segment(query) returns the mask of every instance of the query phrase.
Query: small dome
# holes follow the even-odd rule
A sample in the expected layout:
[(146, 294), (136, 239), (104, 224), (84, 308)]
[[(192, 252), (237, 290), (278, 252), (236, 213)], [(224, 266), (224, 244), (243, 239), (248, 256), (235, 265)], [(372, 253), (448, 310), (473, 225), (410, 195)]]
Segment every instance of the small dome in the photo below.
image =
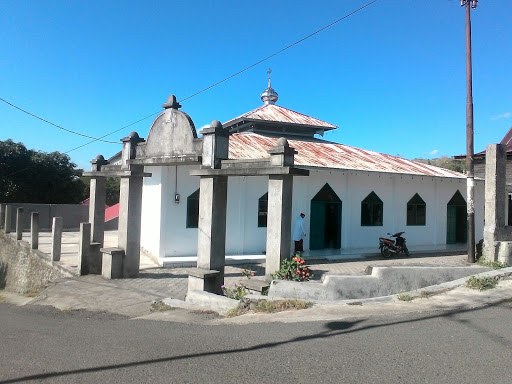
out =
[(275, 104), (278, 99), (278, 95), (276, 91), (273, 88), (269, 87), (260, 95), (261, 99), (264, 103), (265, 104)]
[(215, 128), (220, 129), (218, 128), (222, 129), (223, 127), (221, 122), (217, 120), (214, 120), (210, 125), (211, 128)]
[(282, 137), (278, 139), (276, 143), (276, 147), (289, 147), (289, 144), (286, 138), (284, 137)]
[(270, 68), (267, 72), (268, 74), (268, 86), (265, 90), (260, 96), (265, 105), (271, 104), (275, 104), (278, 99), (278, 95), (276, 91), (271, 87), (271, 82), (270, 75), (272, 71)]

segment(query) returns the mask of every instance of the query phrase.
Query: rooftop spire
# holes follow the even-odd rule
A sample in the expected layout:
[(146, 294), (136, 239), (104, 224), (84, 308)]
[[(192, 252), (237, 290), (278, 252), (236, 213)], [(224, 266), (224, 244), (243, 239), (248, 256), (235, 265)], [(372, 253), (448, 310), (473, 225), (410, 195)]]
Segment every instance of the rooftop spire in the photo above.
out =
[(268, 86), (265, 90), (260, 96), (265, 105), (270, 104), (275, 104), (278, 99), (278, 95), (276, 91), (271, 87), (271, 75), (272, 71), (270, 68), (267, 70), (268, 78)]

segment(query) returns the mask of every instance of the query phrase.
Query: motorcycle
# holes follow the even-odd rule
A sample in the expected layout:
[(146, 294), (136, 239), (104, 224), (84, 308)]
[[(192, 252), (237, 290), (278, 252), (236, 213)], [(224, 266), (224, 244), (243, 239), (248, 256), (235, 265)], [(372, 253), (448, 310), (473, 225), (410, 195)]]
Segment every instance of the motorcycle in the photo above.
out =
[(402, 252), (409, 258), (409, 253), (408, 249), (406, 245), (406, 239), (401, 235), (406, 232), (399, 232), (392, 235), (389, 233), (387, 234), (396, 239), (394, 240), (382, 237), (379, 237), (379, 246), (382, 257), (387, 258), (394, 254), (398, 254)]

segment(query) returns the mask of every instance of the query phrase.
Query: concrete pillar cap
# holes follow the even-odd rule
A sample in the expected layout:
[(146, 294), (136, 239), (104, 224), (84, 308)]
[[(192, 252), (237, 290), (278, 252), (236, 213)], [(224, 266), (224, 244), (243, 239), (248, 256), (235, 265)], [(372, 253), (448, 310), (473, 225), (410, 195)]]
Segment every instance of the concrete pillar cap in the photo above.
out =
[(177, 102), (176, 96), (171, 94), (168, 98), (167, 101), (161, 106), (165, 109), (176, 109), (176, 110), (182, 107), (182, 105)]

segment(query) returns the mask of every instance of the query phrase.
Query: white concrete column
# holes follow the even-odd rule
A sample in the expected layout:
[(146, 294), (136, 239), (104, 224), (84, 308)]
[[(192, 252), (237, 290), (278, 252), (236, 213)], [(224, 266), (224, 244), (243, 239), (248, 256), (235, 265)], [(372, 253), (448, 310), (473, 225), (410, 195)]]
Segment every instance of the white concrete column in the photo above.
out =
[(5, 218), (6, 204), (2, 203), (0, 205), (0, 229), (4, 229), (5, 227)]
[(38, 249), (39, 228), (39, 213), (37, 212), (32, 212), (31, 215), (31, 248), (34, 249)]
[(12, 205), (8, 204), (6, 205), (5, 218), (5, 223), (4, 227), (5, 231), (6, 234), (12, 232), (12, 219), (13, 209)]
[(290, 257), (291, 253), (291, 224), (292, 202), (293, 177), (289, 175), (269, 175), (268, 196), (267, 237), (266, 250), (266, 268), (265, 275), (267, 279), (271, 279), (271, 274), (280, 269), (281, 263), (284, 259)]
[[(91, 242), (99, 243), (102, 248), (104, 241), (104, 226), (105, 216), (106, 194), (106, 178), (102, 176), (91, 177), (90, 182), (89, 211), (89, 223), (91, 223)], [(102, 155), (98, 155), (95, 159), (91, 161), (93, 172), (100, 172), (103, 165), (109, 164)]]
[(63, 217), (53, 217), (52, 230), (52, 242), (51, 253), (52, 261), (60, 261), (61, 253), (62, 236), (63, 226)]
[(120, 184), (120, 206), (118, 232), (118, 248), (125, 250), (125, 257), (123, 263), (123, 277), (128, 278), (138, 277), (140, 264), (140, 248), (141, 226), (142, 197), (143, 179), (142, 174), (143, 166), (132, 166), (131, 170), (141, 174), (137, 176), (122, 177)]
[(85, 275), (89, 274), (89, 259), (88, 261), (90, 248), (91, 228), (91, 223), (81, 223), (80, 226), (79, 250), (78, 257), (78, 275)]
[(24, 219), (24, 210), (22, 207), (18, 207), (20, 208), (17, 208), (16, 222), (16, 239), (18, 240), (22, 240), (23, 229)]
[(205, 282), (204, 290), (209, 292), (220, 293), (224, 280), (225, 256), (226, 225), (227, 195), (228, 178), (225, 176), (205, 176), (200, 178), (199, 222), (198, 225), (198, 256), (197, 267), (202, 269), (215, 270), (220, 272), (216, 277)]
[[(292, 205), (293, 175), (269, 175), (268, 196), (267, 235), (266, 252), (266, 268), (265, 275), (267, 280), (271, 280), (271, 274), (280, 269), (281, 263), (284, 259), (291, 256), (291, 223)], [(275, 146), (268, 150), (270, 157), (270, 163), (271, 167), (286, 167), (294, 165), (294, 156), (297, 152), (290, 146), (286, 138), (279, 138)]]
[(505, 211), (507, 195), (506, 190), (506, 146), (501, 144), (488, 144), (486, 150), (485, 190), (485, 215), (484, 238), (484, 257), (491, 262), (497, 260), (497, 241), (508, 240), (505, 235)]

